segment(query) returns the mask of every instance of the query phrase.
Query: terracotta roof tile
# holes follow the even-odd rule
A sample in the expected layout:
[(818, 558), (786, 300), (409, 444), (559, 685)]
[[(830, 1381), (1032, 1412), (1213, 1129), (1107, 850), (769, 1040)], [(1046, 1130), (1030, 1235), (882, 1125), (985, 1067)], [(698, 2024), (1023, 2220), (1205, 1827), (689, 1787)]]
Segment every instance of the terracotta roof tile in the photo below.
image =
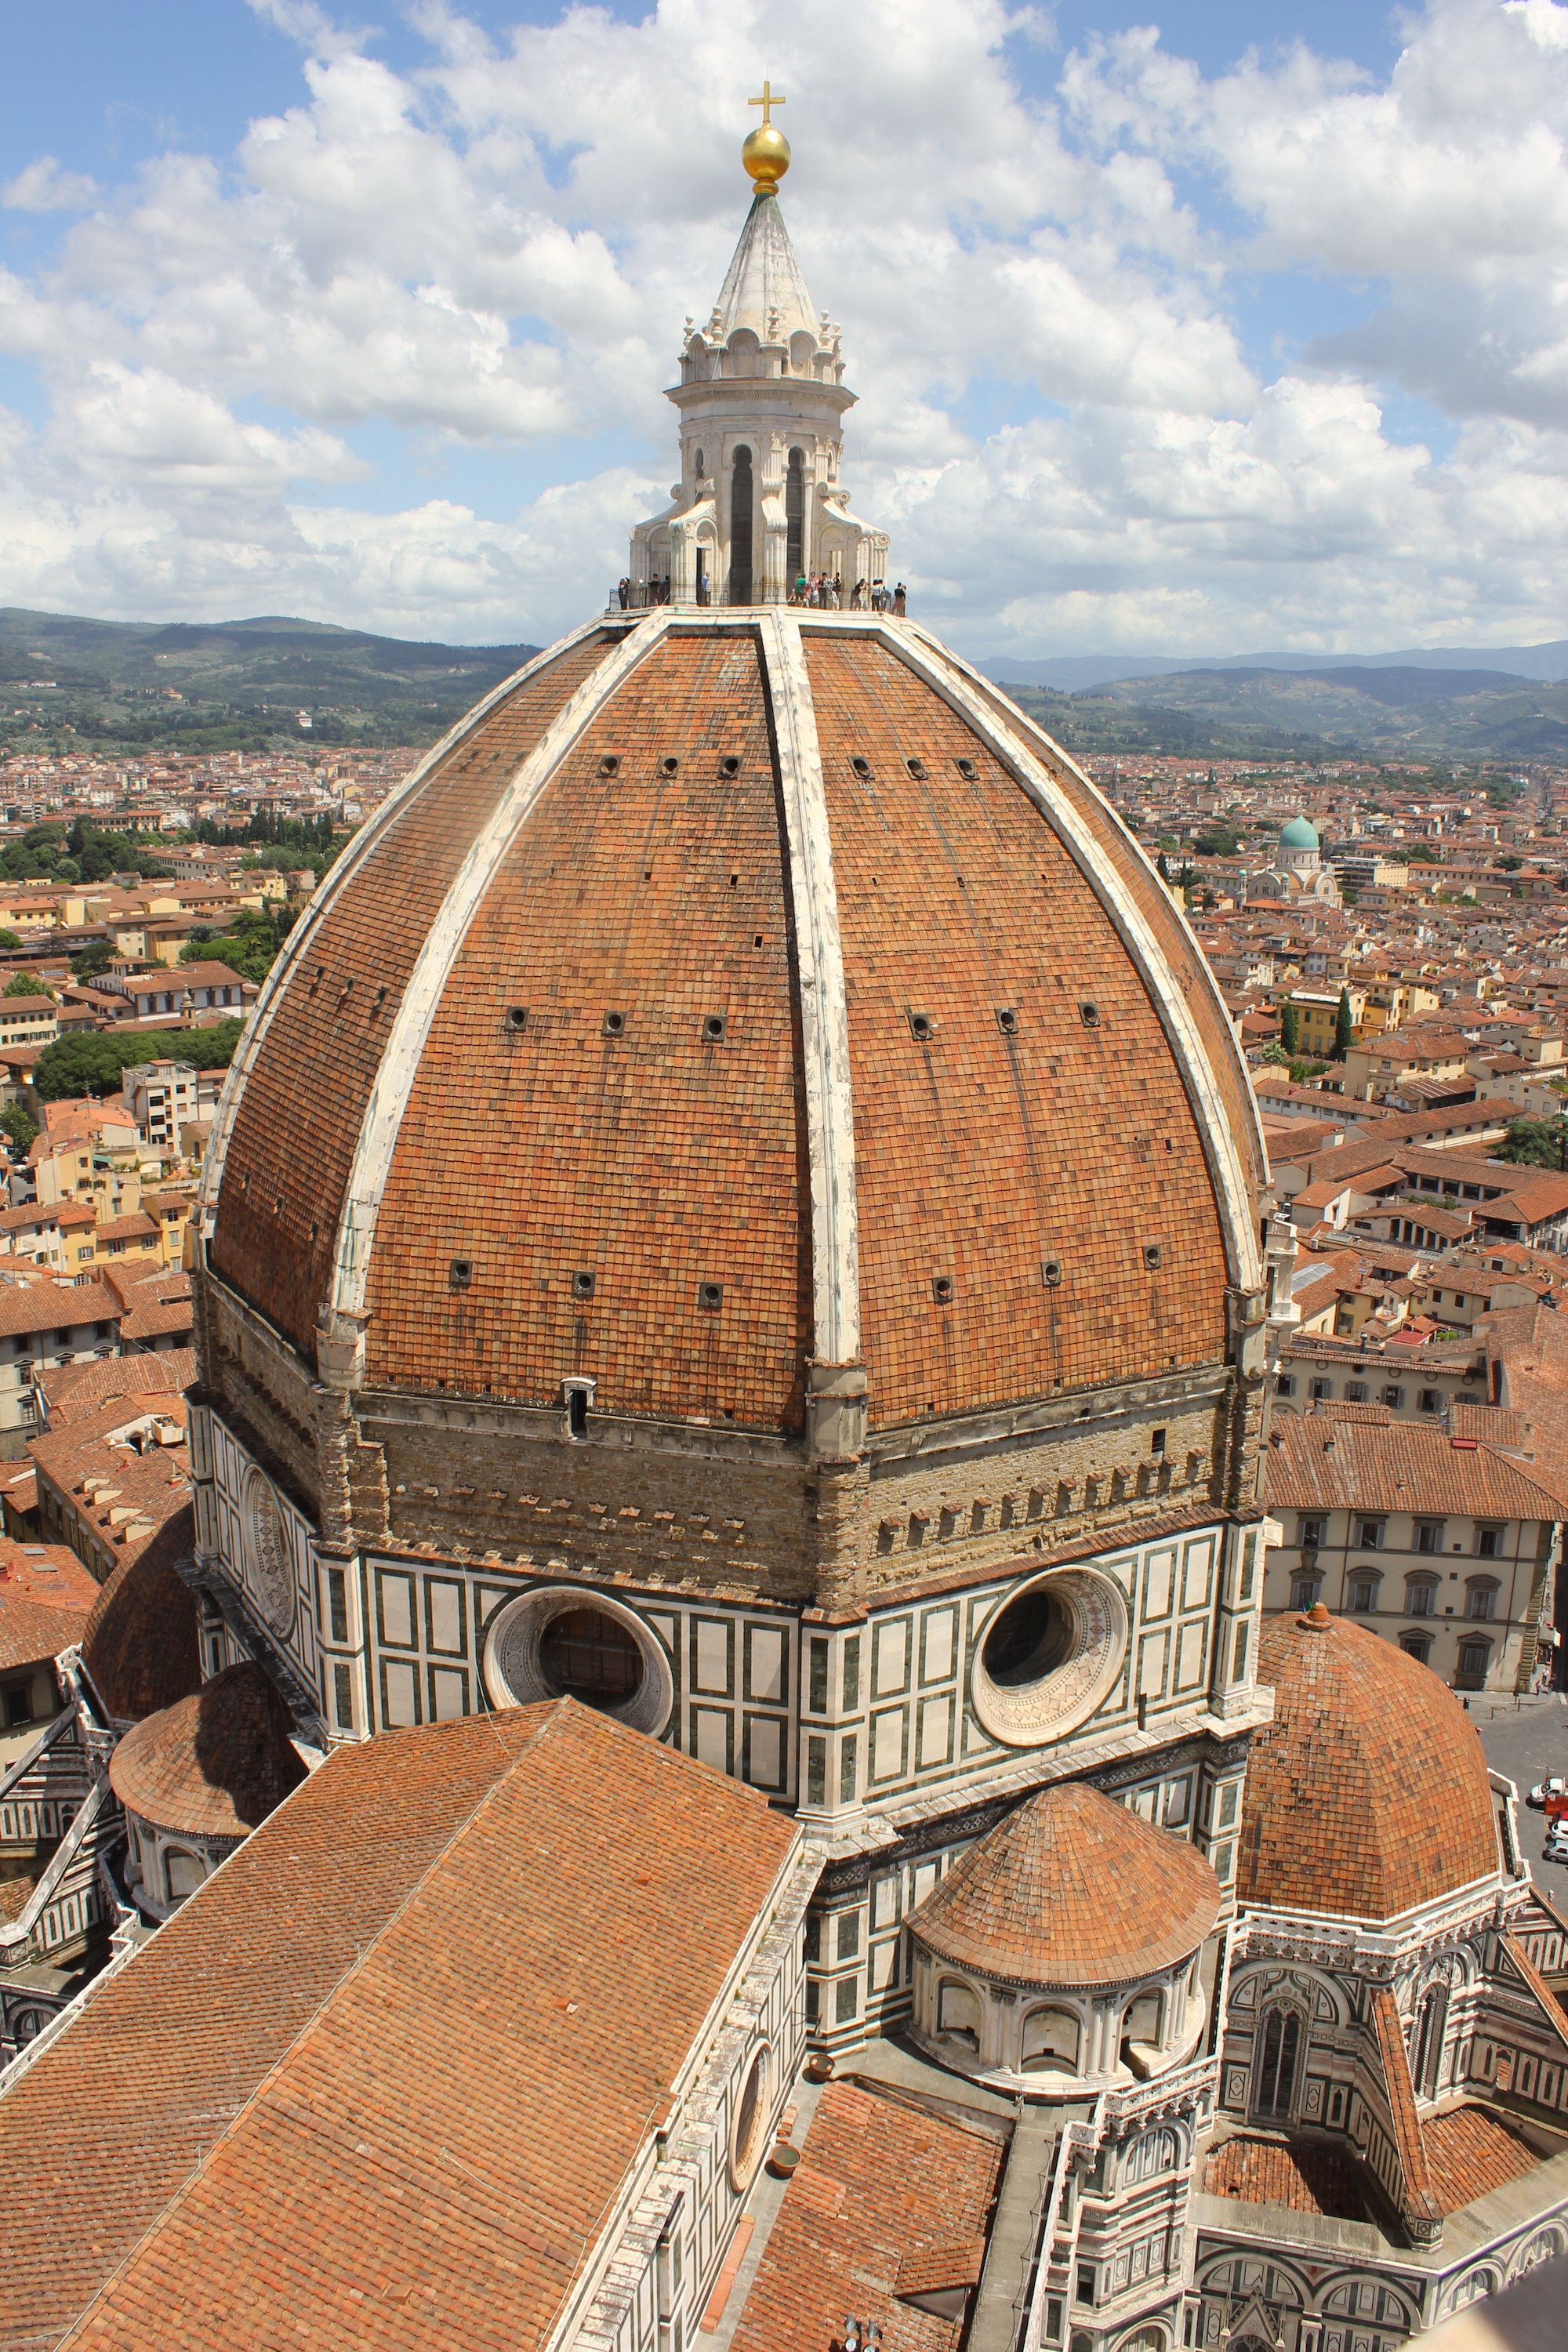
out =
[(119, 1562), (99, 1592), (82, 1638), (83, 1665), (102, 1704), (115, 1719), (137, 1721), (170, 1706), (195, 1692), (201, 1684), (195, 1597), (174, 1569), (176, 1560), (195, 1552), (195, 1536), (193, 1509), (188, 1501), (165, 1522), (152, 1539)]
[(1151, 1825), (1084, 1783), (1048, 1786), (1018, 1807), (966, 1852), (910, 1921), (912, 1936), (944, 1958), (988, 1975), (1041, 1987), (1121, 1983), (1169, 1967), (1197, 1949), (1218, 1916), (1223, 1896), (1212, 1868), (1192, 1845)]
[(1422, 2126), (1434, 2191), (1442, 2212), (1457, 2212), (1479, 2197), (1525, 2177), (1542, 2161), (1538, 2151), (1502, 2115), (1478, 2105), (1465, 2105), (1426, 2121)]
[(1294, 2210), (1359, 2221), (1367, 2218), (1367, 2206), (1352, 2163), (1332, 2148), (1310, 2142), (1289, 2143), (1237, 2134), (1220, 2143), (1206, 2158), (1203, 2186), (1206, 2195), (1250, 2203), (1268, 2203), (1285, 2206)]
[(963, 2275), (942, 2278), (941, 2284), (971, 2284), (978, 2242), (984, 2241), (1006, 2147), (1003, 2132), (973, 2129), (847, 2079), (828, 2084), (823, 2093), (732, 2339), (732, 2352), (816, 2352), (838, 2342), (847, 2312), (877, 2324), (896, 2352), (956, 2352), (964, 2320), (930, 2314), (897, 2298), (934, 2289), (924, 2282), (928, 2268)]
[(8, 2288), (0, 2346), (155, 2344), (174, 2352), (258, 2352), (294, 2340), (302, 2311), (328, 2342), (477, 2352), (545, 2340), (621, 2182), (798, 1839), (753, 1791), (569, 1701), (384, 1737), (335, 1750), (56, 2040), (0, 2104), (0, 2269)]
[(306, 1769), (291, 1741), (291, 1719), (262, 1666), (248, 1661), (229, 1667), (201, 1684), (194, 1694), (141, 1721), (120, 1742), (109, 1761), (110, 1785), (127, 1810), (163, 1829), (197, 1838), (242, 1838), (259, 1824), (305, 1777)]
[(1360, 1625), (1314, 1610), (1312, 1620), (1289, 1614), (1263, 1620), (1258, 1680), (1275, 1688), (1274, 1720), (1254, 1735), (1247, 1767), (1237, 1885), (1241, 1904), (1384, 1920), (1492, 1874), (1499, 1865), (1490, 1784), (1478, 1731), (1458, 1700), (1426, 1665)]
[(1405, 1511), (1508, 1520), (1556, 1521), (1563, 1507), (1535, 1466), (1481, 1444), (1472, 1450), (1455, 1447), (1447, 1433), (1405, 1423), (1352, 1420), (1343, 1408), (1332, 1414), (1280, 1415), (1275, 1420), (1263, 1462), (1261, 1487), (1271, 1508)]
[(95, 1415), (108, 1402), (119, 1397), (150, 1397), (178, 1393), (190, 1386), (197, 1374), (194, 1349), (133, 1354), (63, 1366), (36, 1374), (35, 1382), (44, 1397), (49, 1429), (63, 1428)]

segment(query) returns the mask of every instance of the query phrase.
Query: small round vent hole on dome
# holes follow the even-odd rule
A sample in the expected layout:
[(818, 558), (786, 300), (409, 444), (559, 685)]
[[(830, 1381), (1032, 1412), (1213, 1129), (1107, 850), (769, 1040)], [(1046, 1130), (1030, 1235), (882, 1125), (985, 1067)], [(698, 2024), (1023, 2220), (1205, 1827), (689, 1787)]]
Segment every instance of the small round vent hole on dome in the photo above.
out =
[(723, 1297), (723, 1285), (711, 1281), (701, 1281), (698, 1286), (698, 1303), (704, 1311), (716, 1312), (721, 1307)]
[(594, 1296), (595, 1287), (595, 1275), (590, 1271), (576, 1271), (572, 1277), (572, 1292), (574, 1298), (588, 1299)]
[(950, 1303), (954, 1294), (954, 1283), (952, 1277), (946, 1276), (937, 1276), (932, 1278), (932, 1296), (938, 1304)]
[(710, 1014), (702, 1021), (702, 1035), (705, 1042), (715, 1043), (723, 1041), (727, 1033), (727, 1017), (721, 1014)]
[(507, 1008), (504, 1017), (504, 1026), (509, 1033), (515, 1034), (521, 1034), (526, 1029), (528, 1018), (528, 1006), (513, 1005)]
[(1100, 1025), (1100, 1012), (1097, 1004), (1085, 1002), (1079, 1005), (1080, 1017), (1084, 1025), (1092, 1028)]
[(1056, 1258), (1047, 1258), (1042, 1262), (1042, 1280), (1045, 1286), (1053, 1288), (1060, 1286), (1063, 1278), (1062, 1262)]
[(910, 1012), (908, 1016), (911, 1034), (917, 1042), (930, 1042), (938, 1024), (923, 1013)]
[(1162, 1246), (1158, 1242), (1144, 1244), (1142, 1255), (1144, 1265), (1149, 1271), (1159, 1270), (1162, 1265), (1163, 1255)]
[(674, 777), (679, 772), (679, 759), (674, 756), (666, 756), (660, 760), (660, 772), (667, 777)]
[(741, 759), (735, 755), (726, 755), (721, 761), (721, 773), (727, 778), (732, 778), (738, 775), (741, 770)]
[(995, 1018), (1000, 1033), (1007, 1036), (1017, 1035), (1019, 1024), (1016, 1011), (1009, 1008), (996, 1008)]
[(606, 754), (599, 761), (598, 772), (601, 777), (607, 779), (614, 778), (618, 772), (621, 763), (619, 755)]
[(872, 771), (869, 761), (862, 756), (858, 755), (851, 758), (851, 769), (858, 778), (863, 781), (869, 781), (872, 777)]
[(626, 1014), (617, 1010), (605, 1012), (603, 1022), (603, 1034), (611, 1037), (618, 1037), (624, 1034), (626, 1024)]
[(927, 770), (924, 761), (918, 758), (912, 757), (906, 760), (906, 767), (910, 776), (918, 781), (923, 781), (927, 775)]
[(966, 758), (958, 758), (955, 762), (959, 773), (967, 781), (974, 781), (978, 772), (973, 761)]
[(466, 1291), (471, 1286), (473, 1272), (473, 1261), (466, 1257), (452, 1257), (449, 1265), (449, 1287), (454, 1291)]

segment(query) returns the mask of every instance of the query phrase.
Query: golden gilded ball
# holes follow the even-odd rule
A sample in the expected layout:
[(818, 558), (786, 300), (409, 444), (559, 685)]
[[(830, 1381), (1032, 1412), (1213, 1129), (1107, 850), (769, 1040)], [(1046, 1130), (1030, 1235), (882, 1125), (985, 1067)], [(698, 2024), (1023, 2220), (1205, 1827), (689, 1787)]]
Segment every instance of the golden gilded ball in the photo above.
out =
[(770, 122), (753, 129), (743, 143), (742, 153), (743, 164), (758, 192), (773, 191), (789, 168), (791, 158), (789, 142), (781, 131)]

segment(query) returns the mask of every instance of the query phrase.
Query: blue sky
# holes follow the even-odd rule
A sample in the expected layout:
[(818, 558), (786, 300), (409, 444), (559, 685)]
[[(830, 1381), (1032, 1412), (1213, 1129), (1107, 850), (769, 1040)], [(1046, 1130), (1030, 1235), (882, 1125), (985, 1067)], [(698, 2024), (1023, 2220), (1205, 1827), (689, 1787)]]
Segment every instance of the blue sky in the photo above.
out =
[(1561, 581), (1568, 458), (1568, 9), (1547, 0), (1457, 0), (1387, 14), (1340, 5), (1031, 8), (970, 0), (667, 0), (657, 8), (252, 0), (56, 0), (48, 11), (8, 11), (0, 155), (0, 601), (137, 618), (287, 610), (422, 636), (546, 639), (592, 609), (621, 566), (626, 526), (660, 502), (674, 449), (668, 383), (684, 315), (710, 302), (745, 207), (735, 152), (761, 74), (784, 88), (795, 158), (784, 205), (812, 291), (841, 319), (856, 391), (847, 448), (857, 509), (887, 523), (918, 609), (970, 652), (1198, 651), (1529, 642), (1568, 633)]

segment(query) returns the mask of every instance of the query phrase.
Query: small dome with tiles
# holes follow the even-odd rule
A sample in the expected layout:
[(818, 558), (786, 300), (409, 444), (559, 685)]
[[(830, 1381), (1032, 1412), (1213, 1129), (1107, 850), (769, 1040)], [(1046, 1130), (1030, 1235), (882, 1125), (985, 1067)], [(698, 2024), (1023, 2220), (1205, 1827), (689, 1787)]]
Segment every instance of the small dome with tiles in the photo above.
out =
[(1276, 1691), (1274, 1720), (1255, 1734), (1248, 1759), (1237, 1885), (1243, 1905), (1385, 1921), (1489, 1877), (1500, 1869), (1493, 1796), (1479, 1732), (1458, 1699), (1420, 1660), (1318, 1603), (1310, 1613), (1264, 1618), (1258, 1675)]
[(1190, 1958), (1215, 1925), (1223, 1898), (1214, 1870), (1192, 1844), (1158, 1829), (1086, 1784), (1050, 1785), (1023, 1803), (967, 1852), (909, 1922), (917, 1947), (978, 1974), (1037, 1988), (1122, 1984), (1155, 1975)]
[(801, 1430), (809, 1395), (850, 1373), (873, 1430), (1226, 1361), (1227, 1289), (1254, 1286), (1260, 1133), (1234, 1037), (1205, 960), (1155, 871), (1095, 788), (1001, 691), (910, 620), (778, 607), (612, 614), (563, 640), (482, 702), (387, 800), (329, 872), (268, 979), (222, 1103), (207, 1162), (206, 1264), (307, 1362), (350, 1361), (343, 1385), (557, 1408), (574, 1381), (612, 1412), (788, 1436)]
[(306, 1777), (306, 1768), (292, 1742), (292, 1722), (270, 1679), (258, 1664), (247, 1662), (228, 1667), (202, 1685), (193, 1695), (137, 1724), (116, 1747), (109, 1766), (110, 1784), (127, 1811), (162, 1830), (198, 1840), (241, 1840)]

